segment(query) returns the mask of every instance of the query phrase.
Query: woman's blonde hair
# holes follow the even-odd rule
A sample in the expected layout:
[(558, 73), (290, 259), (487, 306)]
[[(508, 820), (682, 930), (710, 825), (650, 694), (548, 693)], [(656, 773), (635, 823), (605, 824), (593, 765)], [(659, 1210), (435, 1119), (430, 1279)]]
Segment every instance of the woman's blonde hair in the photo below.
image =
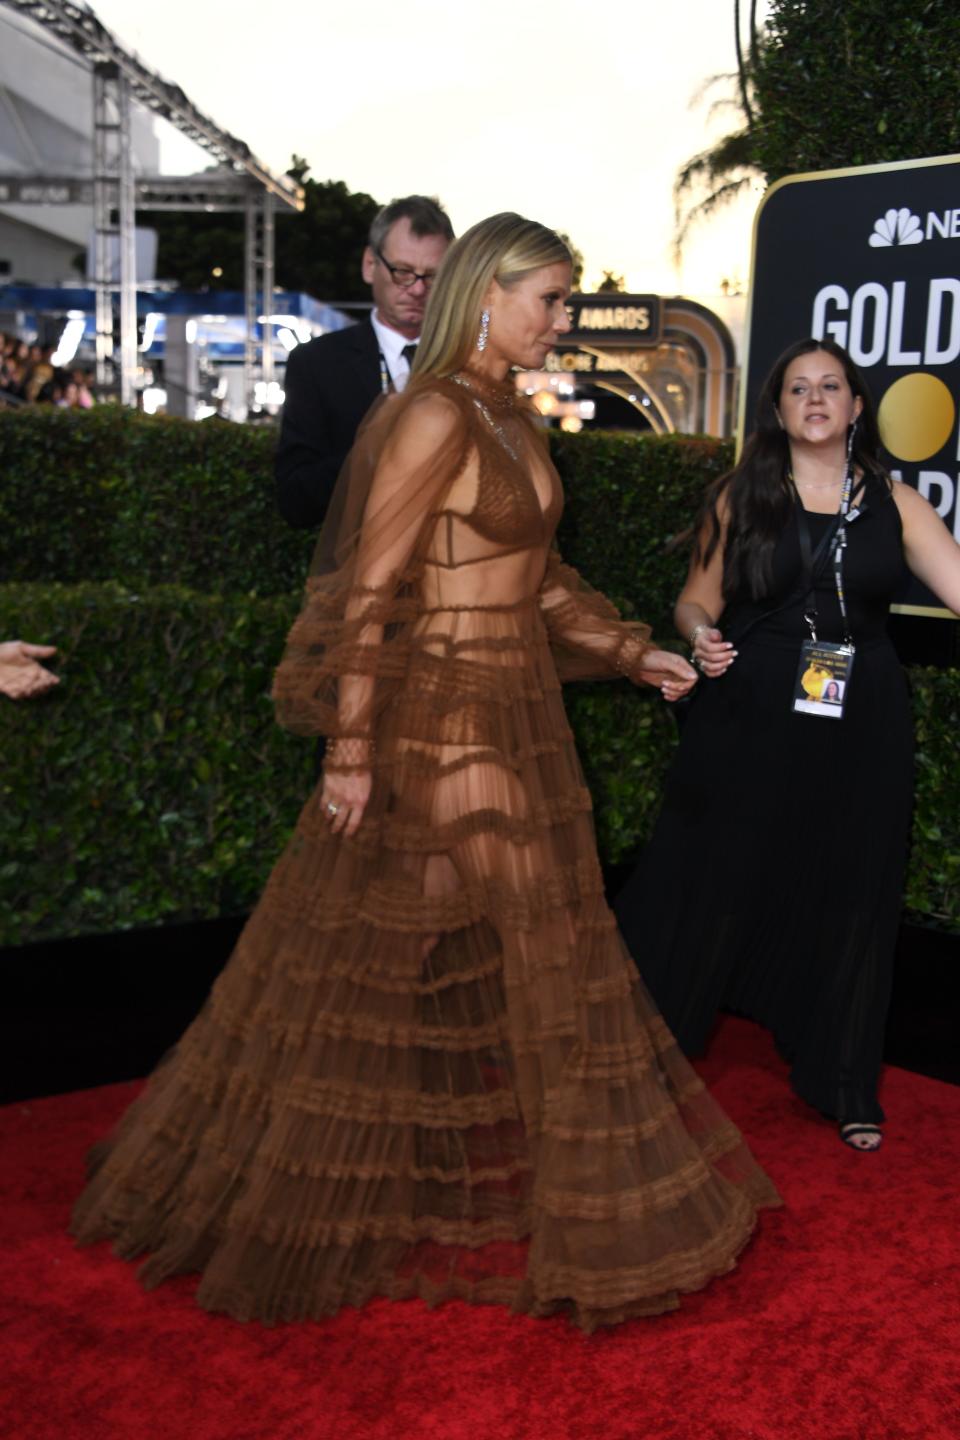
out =
[(572, 262), (569, 248), (552, 229), (508, 211), (478, 222), (453, 243), (445, 255), (432, 288), (413, 368), (414, 376), (451, 374), (464, 367), (476, 345), (484, 299), (493, 280), (506, 289), (528, 274), (549, 265)]

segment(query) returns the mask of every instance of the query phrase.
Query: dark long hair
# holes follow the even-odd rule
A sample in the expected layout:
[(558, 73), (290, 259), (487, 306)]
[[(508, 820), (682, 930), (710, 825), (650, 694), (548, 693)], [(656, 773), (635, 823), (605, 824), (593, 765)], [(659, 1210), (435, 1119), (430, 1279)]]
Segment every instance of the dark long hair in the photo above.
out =
[(855, 467), (866, 475), (886, 478), (878, 456), (881, 445), (876, 410), (863, 376), (846, 351), (830, 339), (817, 340), (811, 337), (793, 343), (778, 358), (764, 382), (758, 400), (754, 430), (746, 442), (738, 466), (715, 482), (708, 492), (697, 525), (694, 558), (705, 567), (716, 552), (722, 533), (718, 509), (722, 498), (727, 505), (727, 528), (724, 546), (723, 594), (726, 602), (745, 590), (755, 601), (768, 593), (772, 579), (772, 562), (775, 545), (788, 520), (795, 499), (789, 478), (790, 458), (788, 438), (779, 421), (777, 413), (786, 369), (797, 357), (817, 351), (827, 352), (841, 365), (853, 395), (861, 398), (862, 407), (854, 432), (852, 459)]

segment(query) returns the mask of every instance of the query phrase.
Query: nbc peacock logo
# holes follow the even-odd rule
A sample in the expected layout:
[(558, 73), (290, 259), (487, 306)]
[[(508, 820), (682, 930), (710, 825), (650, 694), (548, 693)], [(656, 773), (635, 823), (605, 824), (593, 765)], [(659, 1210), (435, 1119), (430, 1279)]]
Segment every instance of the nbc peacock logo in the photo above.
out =
[(917, 244), (925, 240), (921, 219), (905, 207), (899, 209), (891, 208), (875, 221), (872, 233), (869, 238), (869, 246), (876, 248)]

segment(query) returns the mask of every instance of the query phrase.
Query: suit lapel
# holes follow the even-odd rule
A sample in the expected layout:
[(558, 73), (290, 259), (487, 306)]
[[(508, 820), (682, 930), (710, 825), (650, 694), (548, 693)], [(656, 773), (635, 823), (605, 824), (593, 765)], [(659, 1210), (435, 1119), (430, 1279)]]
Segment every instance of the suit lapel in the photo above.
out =
[(349, 341), (347, 352), (349, 361), (359, 379), (363, 381), (365, 391), (369, 393), (371, 402), (380, 391), (381, 385), (380, 374), (379, 351), (375, 333), (369, 319), (366, 318), (344, 333)]

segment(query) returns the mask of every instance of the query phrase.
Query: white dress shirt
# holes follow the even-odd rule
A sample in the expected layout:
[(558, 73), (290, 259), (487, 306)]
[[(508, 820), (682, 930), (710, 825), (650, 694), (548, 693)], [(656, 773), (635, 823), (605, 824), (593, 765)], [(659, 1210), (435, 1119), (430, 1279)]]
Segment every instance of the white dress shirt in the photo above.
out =
[(410, 369), (409, 363), (402, 353), (405, 346), (414, 343), (383, 323), (374, 307), (370, 318), (389, 377), (396, 391), (401, 392), (404, 388), (409, 377)]

